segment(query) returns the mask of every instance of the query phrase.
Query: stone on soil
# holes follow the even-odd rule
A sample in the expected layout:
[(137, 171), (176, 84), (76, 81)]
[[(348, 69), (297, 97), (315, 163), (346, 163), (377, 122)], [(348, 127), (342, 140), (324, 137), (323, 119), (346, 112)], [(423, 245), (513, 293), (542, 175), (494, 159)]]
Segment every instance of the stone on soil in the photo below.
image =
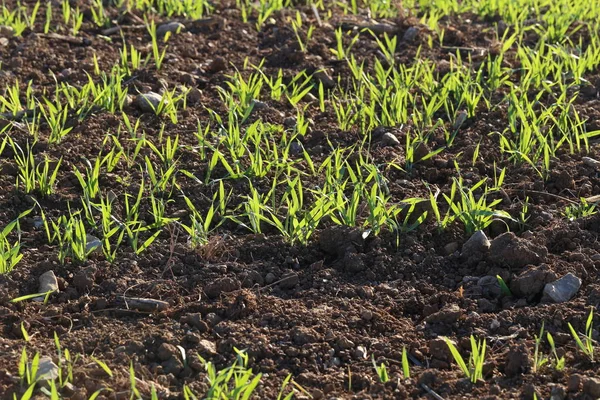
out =
[(576, 294), (580, 287), (582, 282), (580, 278), (569, 272), (568, 274), (553, 282), (545, 285), (544, 290), (544, 296), (549, 298), (556, 303), (563, 303), (568, 301)]
[(147, 92), (149, 93), (138, 94), (135, 98), (134, 102), (135, 106), (143, 112), (155, 112), (159, 105), (162, 100), (162, 96), (160, 94), (153, 92)]
[(90, 253), (96, 251), (102, 252), (102, 241), (98, 238), (92, 235), (88, 234), (86, 236), (86, 253)]
[(600, 379), (593, 377), (586, 377), (588, 378), (584, 378), (583, 385), (583, 393), (588, 395), (589, 396), (594, 399), (596, 399), (600, 398)]
[(419, 32), (419, 30), (418, 28), (413, 26), (413, 27), (408, 28), (405, 32), (402, 38), (403, 41), (408, 42), (412, 42), (417, 36)]
[(593, 167), (593, 168), (600, 169), (600, 161), (594, 159), (589, 157), (582, 157), (582, 161), (586, 166)]
[(54, 380), (58, 378), (59, 369), (57, 365), (54, 363), (50, 357), (40, 357), (38, 367), (36, 374), (36, 380), (43, 381)]
[(360, 360), (366, 359), (368, 354), (367, 349), (363, 346), (357, 346), (354, 352), (355, 359), (356, 358)]
[(211, 341), (207, 340), (202, 340), (197, 344), (198, 351), (201, 355), (206, 356), (212, 356), (216, 354), (217, 354), (217, 347), (215, 343)]
[(185, 25), (179, 22), (175, 21), (164, 24), (163, 24), (157, 27), (156, 32), (157, 36), (160, 37), (164, 36), (165, 34), (169, 32), (174, 33), (178, 33), (184, 29), (185, 29)]
[(496, 276), (488, 275), (480, 278), (477, 282), (477, 286), (479, 287), (484, 298), (491, 299), (495, 299), (499, 298), (502, 294), (502, 290)]
[(11, 37), (14, 35), (14, 29), (10, 26), (4, 25), (0, 25), (0, 37), (10, 38)]
[(463, 245), (461, 253), (461, 257), (468, 259), (469, 258), (477, 254), (486, 253), (490, 247), (490, 242), (484, 232), (480, 230), (474, 233)]
[(289, 289), (293, 289), (299, 282), (299, 277), (297, 273), (293, 272), (289, 272), (282, 276), (281, 280), (279, 283), (279, 287), (284, 290)]
[(454, 253), (458, 250), (459, 246), (460, 245), (456, 242), (452, 242), (447, 244), (444, 246), (444, 251), (445, 255), (450, 255)]
[(399, 139), (393, 134), (390, 132), (384, 132), (381, 139), (381, 144), (384, 146), (390, 146), (390, 147), (394, 146), (398, 146), (400, 143)]
[[(45, 293), (51, 291), (58, 292), (59, 290), (58, 282), (57, 278), (52, 270), (46, 272), (39, 277), (39, 288), (38, 293)], [(44, 301), (45, 296), (41, 296), (34, 299), (36, 301)]]

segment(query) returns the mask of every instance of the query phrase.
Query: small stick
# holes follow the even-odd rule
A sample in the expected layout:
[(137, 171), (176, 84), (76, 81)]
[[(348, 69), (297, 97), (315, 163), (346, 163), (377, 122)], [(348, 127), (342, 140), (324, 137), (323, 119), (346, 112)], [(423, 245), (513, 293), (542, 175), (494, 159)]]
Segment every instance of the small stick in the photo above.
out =
[(129, 298), (123, 297), (122, 299), (124, 302), (127, 309), (134, 309), (147, 312), (162, 311), (166, 310), (169, 306), (169, 303), (164, 301), (152, 299), (144, 298)]
[(419, 385), (432, 396), (437, 400), (444, 400), (444, 398), (442, 397), (426, 385), (426, 384), (423, 383)]

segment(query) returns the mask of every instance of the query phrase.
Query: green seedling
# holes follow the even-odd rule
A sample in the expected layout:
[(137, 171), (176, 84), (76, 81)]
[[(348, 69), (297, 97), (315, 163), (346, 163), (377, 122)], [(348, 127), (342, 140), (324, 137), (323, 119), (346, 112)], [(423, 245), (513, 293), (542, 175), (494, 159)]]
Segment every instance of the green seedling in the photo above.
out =
[(597, 212), (596, 208), (597, 204), (594, 203), (590, 204), (582, 197), (579, 204), (573, 204), (566, 206), (562, 215), (571, 221), (581, 218), (584, 218), (596, 214)]
[(375, 360), (374, 356), (372, 356), (372, 363), (374, 368), (381, 383), (385, 383), (389, 381), (389, 376), (387, 370), (387, 368), (383, 362), (382, 363), (378, 365)]
[(512, 297), (512, 293), (506, 283), (500, 275), (497, 275), (496, 277), (502, 292), (505, 296)]
[(534, 336), (535, 338), (534, 354), (533, 365), (532, 369), (534, 374), (540, 371), (541, 368), (549, 362), (548, 357), (542, 354), (540, 349), (540, 345), (543, 338), (544, 328), (544, 323), (542, 323), (539, 334)]
[(565, 360), (564, 356), (560, 357), (559, 357), (556, 349), (554, 340), (552, 335), (548, 332), (547, 334), (547, 338), (548, 342), (549, 343), (551, 348), (551, 352), (554, 357), (554, 367), (557, 371), (561, 371), (564, 369), (565, 365)]
[(486, 343), (485, 339), (478, 342), (472, 335), (470, 339), (471, 345), (471, 353), (468, 364), (464, 360), (457, 348), (448, 338), (444, 338), (455, 361), (466, 377), (470, 379), (473, 384), (483, 379), (483, 366), (485, 361), (486, 349)]
[(402, 367), (403, 375), (405, 379), (410, 379), (410, 370), (406, 348), (407, 347), (403, 347), (402, 356)]
[(588, 357), (591, 362), (594, 362), (594, 342), (592, 338), (593, 324), (593, 307), (590, 312), (586, 321), (585, 330), (585, 334), (583, 334), (583, 340), (570, 323), (567, 323), (572, 336), (580, 350)]

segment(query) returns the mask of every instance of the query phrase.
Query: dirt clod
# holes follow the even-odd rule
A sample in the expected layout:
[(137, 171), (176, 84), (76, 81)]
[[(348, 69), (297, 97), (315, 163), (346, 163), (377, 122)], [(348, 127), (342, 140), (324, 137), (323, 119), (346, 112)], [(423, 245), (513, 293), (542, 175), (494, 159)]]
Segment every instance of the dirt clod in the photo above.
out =
[(600, 397), (600, 380), (599, 378), (591, 377), (587, 377), (583, 379), (583, 392), (592, 398), (596, 398), (595, 399)]
[(455, 304), (452, 304), (439, 311), (428, 316), (425, 321), (431, 324), (437, 324), (450, 325), (454, 323), (459, 320), (463, 313), (459, 306)]
[(223, 293), (227, 293), (232, 292), (241, 288), (241, 284), (239, 280), (231, 277), (224, 277), (218, 279), (213, 282), (208, 284), (204, 289), (204, 293), (210, 298), (215, 298), (219, 296)]
[(97, 269), (94, 267), (88, 267), (77, 273), (73, 278), (73, 284), (76, 289), (81, 293), (85, 292), (87, 290), (93, 286)]
[(518, 297), (524, 297), (526, 298), (540, 294), (544, 288), (544, 285), (555, 277), (554, 273), (546, 266), (538, 268), (533, 268), (525, 271), (511, 281), (510, 285), (510, 289), (513, 294)]
[(506, 357), (506, 363), (504, 369), (505, 374), (510, 377), (514, 377), (520, 374), (524, 373), (528, 371), (530, 366), (530, 360), (527, 353), (527, 348), (522, 344), (510, 347)]
[(529, 265), (536, 265), (544, 261), (548, 252), (545, 247), (535, 244), (525, 239), (520, 238), (510, 231), (497, 237), (491, 242), (489, 259), (499, 265), (505, 265), (511, 268), (519, 269)]

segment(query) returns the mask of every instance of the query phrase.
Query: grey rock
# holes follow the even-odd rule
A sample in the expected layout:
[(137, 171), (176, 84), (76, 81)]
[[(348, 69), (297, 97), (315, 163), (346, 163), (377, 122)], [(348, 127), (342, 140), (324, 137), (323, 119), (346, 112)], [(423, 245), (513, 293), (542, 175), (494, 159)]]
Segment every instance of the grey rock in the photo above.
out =
[(220, 323), (222, 320), (223, 319), (216, 314), (214, 313), (208, 313), (205, 317), (206, 322), (211, 326), (213, 327)]
[(169, 32), (174, 33), (178, 33), (183, 30), (185, 29), (185, 25), (179, 22), (175, 21), (174, 21), (164, 24), (163, 24), (157, 27), (156, 31), (157, 37), (161, 37), (165, 35)]
[(265, 277), (265, 283), (267, 284), (271, 284), (276, 281), (276, 275), (271, 272), (269, 272)]
[(347, 350), (355, 347), (355, 345), (352, 341), (345, 337), (342, 337), (338, 339), (337, 342), (338, 347), (342, 350)]
[(43, 219), (39, 216), (34, 216), (33, 219), (33, 224), (35, 229), (39, 229), (39, 228), (43, 227), (44, 223)]
[(413, 26), (407, 29), (404, 34), (402, 40), (406, 42), (412, 42), (417, 36), (419, 32), (419, 30), (418, 28)]
[(400, 144), (400, 142), (398, 138), (390, 132), (384, 132), (381, 139), (381, 144), (384, 146), (391, 146), (389, 147), (401, 145)]
[(160, 94), (153, 92), (147, 92), (149, 93), (138, 94), (135, 98), (134, 102), (135, 106), (143, 112), (155, 112), (162, 100), (162, 96)]
[(481, 278), (477, 281), (477, 286), (481, 289), (481, 293), (484, 298), (491, 299), (496, 299), (500, 297), (502, 293), (502, 290), (498, 281), (497, 277), (489, 275)]
[(284, 290), (289, 289), (293, 289), (299, 282), (299, 277), (297, 273), (293, 272), (288, 272), (282, 276), (281, 280), (279, 283), (279, 287)]
[(286, 117), (283, 122), (283, 126), (287, 129), (292, 129), (296, 126), (297, 122), (297, 119), (294, 117)]
[(325, 70), (319, 70), (313, 74), (313, 77), (322, 83), (324, 88), (327, 89), (333, 89), (336, 85), (336, 81), (331, 78)]
[(309, 102), (317, 102), (318, 100), (313, 94), (309, 92), (303, 98), (304, 101)]
[(198, 344), (198, 352), (203, 356), (212, 356), (216, 354), (217, 354), (217, 347), (215, 343), (211, 341), (207, 340), (201, 340)]
[(59, 370), (58, 366), (54, 363), (50, 357), (40, 357), (38, 367), (36, 374), (36, 380), (41, 381), (45, 381), (54, 380), (58, 378)]
[(88, 234), (86, 236), (86, 253), (99, 252), (103, 251), (102, 250), (102, 241), (98, 238), (92, 235)]
[[(51, 291), (58, 292), (59, 290), (58, 282), (57, 278), (52, 270), (46, 272), (39, 277), (39, 288), (38, 293), (45, 293)], [(45, 296), (41, 296), (34, 299), (34, 300), (39, 302), (44, 301)]]
[(600, 396), (600, 379), (592, 377), (585, 377), (583, 383), (583, 393), (595, 399), (599, 398)]
[(580, 160), (587, 166), (595, 168), (600, 170), (600, 161), (594, 159), (589, 157), (585, 157), (585, 156)]
[(202, 91), (197, 88), (191, 88), (187, 93), (186, 97), (189, 104), (195, 104), (199, 103), (202, 97)]
[(545, 285), (544, 290), (544, 296), (546, 296), (556, 303), (561, 303), (569, 301), (578, 291), (582, 282), (580, 278), (569, 272), (568, 274), (553, 282)]
[(444, 254), (446, 255), (450, 255), (454, 253), (458, 250), (459, 246), (460, 245), (456, 242), (452, 242), (447, 244), (444, 246)]
[(490, 248), (490, 242), (487, 237), (483, 231), (476, 231), (464, 244), (460, 256), (467, 259), (478, 253), (483, 254), (487, 252)]
[(367, 355), (368, 355), (367, 349), (363, 346), (357, 346), (354, 352), (355, 359), (356, 358), (360, 360), (367, 359)]
[(11, 38), (14, 34), (14, 30), (11, 26), (5, 25), (0, 25), (0, 37)]
[(551, 400), (564, 400), (567, 396), (567, 394), (564, 386), (560, 385), (556, 385), (551, 388), (550, 399)]
[(453, 125), (453, 130), (456, 131), (460, 129), (463, 124), (466, 120), (468, 115), (466, 111), (462, 110), (457, 114), (457, 115)]
[(525, 239), (517, 237), (513, 232), (508, 232), (498, 236), (491, 242), (489, 259), (493, 262), (512, 268), (522, 268), (528, 265), (536, 265), (544, 261), (548, 252), (546, 247), (535, 244)]
[(296, 155), (302, 153), (303, 149), (303, 147), (301, 143), (297, 141), (293, 141), (290, 145), (290, 153), (294, 155)]
[(251, 104), (253, 107), (253, 111), (257, 111), (268, 108), (269, 107), (267, 103), (257, 100), (252, 100)]
[(61, 395), (62, 395), (66, 398), (72, 398), (75, 394), (77, 391), (77, 389), (72, 383), (68, 382), (64, 382), (62, 387), (61, 390)]

